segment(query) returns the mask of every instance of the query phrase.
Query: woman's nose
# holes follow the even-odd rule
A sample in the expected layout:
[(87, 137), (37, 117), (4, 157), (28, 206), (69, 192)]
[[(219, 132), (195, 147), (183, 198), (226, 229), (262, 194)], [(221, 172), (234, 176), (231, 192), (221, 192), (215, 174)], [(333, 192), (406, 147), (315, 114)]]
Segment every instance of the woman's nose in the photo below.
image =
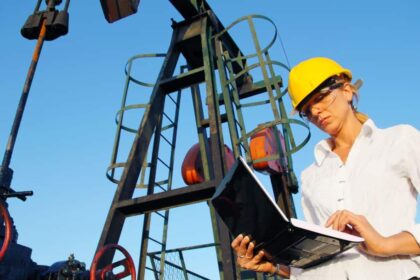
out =
[(316, 105), (312, 105), (310, 109), (311, 113), (312, 116), (316, 117), (325, 109), (323, 109), (320, 107)]

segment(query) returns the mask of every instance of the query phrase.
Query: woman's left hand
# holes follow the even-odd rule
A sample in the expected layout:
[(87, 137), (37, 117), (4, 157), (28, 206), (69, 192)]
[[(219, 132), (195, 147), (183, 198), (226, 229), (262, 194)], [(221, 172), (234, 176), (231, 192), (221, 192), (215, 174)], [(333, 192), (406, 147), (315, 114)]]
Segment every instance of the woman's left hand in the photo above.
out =
[(351, 212), (347, 210), (338, 210), (327, 220), (325, 227), (332, 227), (332, 229), (344, 232), (362, 237), (365, 241), (361, 245), (359, 248), (366, 253), (371, 255), (385, 257), (390, 255), (388, 248), (388, 239), (378, 233), (375, 229), (363, 215), (358, 215)]

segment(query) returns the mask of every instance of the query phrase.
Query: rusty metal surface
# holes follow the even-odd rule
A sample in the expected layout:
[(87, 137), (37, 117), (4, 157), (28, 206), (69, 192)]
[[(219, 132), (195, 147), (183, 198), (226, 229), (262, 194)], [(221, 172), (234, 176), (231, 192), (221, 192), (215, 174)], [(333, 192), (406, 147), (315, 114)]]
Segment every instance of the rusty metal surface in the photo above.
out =
[(141, 0), (100, 0), (104, 16), (109, 23), (112, 23), (126, 17), (136, 13), (137, 12), (140, 1)]

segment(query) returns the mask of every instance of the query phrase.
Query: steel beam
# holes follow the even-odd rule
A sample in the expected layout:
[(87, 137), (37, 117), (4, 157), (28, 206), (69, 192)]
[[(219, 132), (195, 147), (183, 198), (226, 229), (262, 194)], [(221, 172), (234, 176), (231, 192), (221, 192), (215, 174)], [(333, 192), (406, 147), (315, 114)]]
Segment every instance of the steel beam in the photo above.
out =
[[(157, 124), (159, 117), (163, 112), (163, 106), (166, 93), (159, 85), (154, 87), (150, 100), (150, 106), (145, 112), (137, 134), (128, 157), (127, 163), (118, 186), (110, 209), (98, 244), (97, 251), (105, 245), (118, 242), (122, 229), (125, 220), (125, 216), (113, 206), (124, 200), (131, 199), (133, 195), (135, 188), (146, 154), (152, 136)], [(170, 46), (160, 72), (158, 76), (158, 80), (162, 80), (173, 75), (180, 53), (175, 47), (176, 39), (179, 36), (177, 30), (174, 30)], [(114, 251), (104, 255), (99, 264), (99, 268), (112, 262)]]
[(127, 216), (141, 215), (142, 214), (154, 211), (158, 211), (204, 201), (208, 200), (214, 193), (216, 187), (214, 181), (209, 181), (203, 183), (184, 187), (171, 190), (166, 192), (158, 193), (122, 201), (115, 204), (115, 210), (122, 213)]

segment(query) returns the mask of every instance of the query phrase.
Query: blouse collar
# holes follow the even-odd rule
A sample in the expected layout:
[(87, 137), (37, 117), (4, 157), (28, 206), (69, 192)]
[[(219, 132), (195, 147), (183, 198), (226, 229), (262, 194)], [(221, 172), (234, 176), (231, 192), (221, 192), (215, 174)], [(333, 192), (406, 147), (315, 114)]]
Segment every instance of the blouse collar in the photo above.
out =
[[(331, 153), (332, 153), (332, 142), (331, 138), (326, 138), (328, 139), (321, 140), (315, 147), (314, 152), (315, 160), (317, 164), (317, 165), (321, 165), (327, 156)], [(360, 133), (357, 138), (362, 137), (370, 138), (373, 134), (376, 129), (377, 129), (374, 123), (371, 119), (368, 119), (362, 126)]]

